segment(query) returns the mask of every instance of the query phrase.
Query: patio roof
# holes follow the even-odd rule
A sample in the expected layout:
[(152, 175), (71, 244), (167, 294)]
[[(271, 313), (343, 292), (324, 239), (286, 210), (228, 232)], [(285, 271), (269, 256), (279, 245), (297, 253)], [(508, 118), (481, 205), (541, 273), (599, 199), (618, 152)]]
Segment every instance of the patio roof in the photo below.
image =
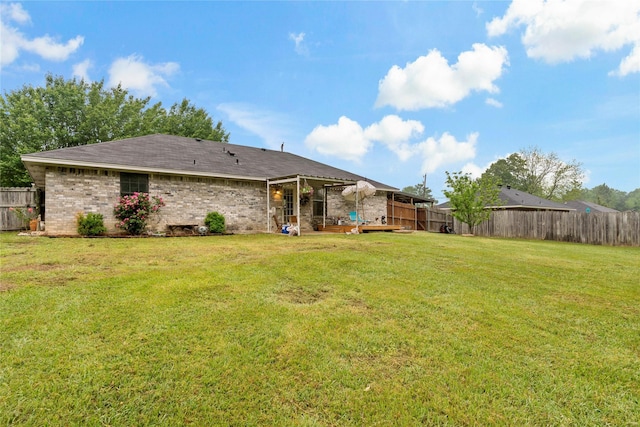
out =
[(433, 199), (422, 197), (415, 194), (399, 191), (394, 191), (393, 196), (394, 200), (405, 203), (415, 204), (416, 203), (421, 203), (432, 204), (436, 201)]

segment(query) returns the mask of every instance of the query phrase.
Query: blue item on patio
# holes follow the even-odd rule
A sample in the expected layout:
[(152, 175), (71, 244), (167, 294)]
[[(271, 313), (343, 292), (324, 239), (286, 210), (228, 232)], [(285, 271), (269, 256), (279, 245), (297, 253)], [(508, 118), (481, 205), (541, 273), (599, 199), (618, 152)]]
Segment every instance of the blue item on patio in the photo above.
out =
[(355, 211), (351, 211), (350, 213), (349, 211), (350, 220), (355, 222), (357, 216), (357, 221), (360, 223), (365, 223), (365, 222)]

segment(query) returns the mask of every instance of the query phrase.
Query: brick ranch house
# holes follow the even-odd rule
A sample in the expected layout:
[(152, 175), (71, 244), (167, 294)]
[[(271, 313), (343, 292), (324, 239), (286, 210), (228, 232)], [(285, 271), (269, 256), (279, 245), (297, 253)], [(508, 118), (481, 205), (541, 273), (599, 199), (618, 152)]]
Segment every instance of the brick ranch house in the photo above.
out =
[[(279, 223), (299, 224), (301, 231), (316, 229), (321, 225), (346, 218), (355, 210), (355, 202), (346, 200), (341, 193), (345, 187), (366, 178), (352, 173), (287, 152), (239, 145), (218, 143), (194, 138), (158, 134), (22, 155), (22, 160), (42, 195), (42, 216), (48, 235), (71, 235), (77, 233), (75, 216), (79, 212), (93, 212), (102, 214), (109, 233), (118, 232), (112, 209), (121, 195), (143, 192), (162, 197), (166, 204), (150, 228), (158, 232), (179, 224), (202, 224), (208, 212), (217, 211), (225, 216), (228, 232), (240, 233), (275, 232)], [(366, 180), (376, 188), (376, 194), (363, 200), (365, 219), (372, 220), (387, 215), (387, 200), (406, 195), (393, 187), (376, 181)]]

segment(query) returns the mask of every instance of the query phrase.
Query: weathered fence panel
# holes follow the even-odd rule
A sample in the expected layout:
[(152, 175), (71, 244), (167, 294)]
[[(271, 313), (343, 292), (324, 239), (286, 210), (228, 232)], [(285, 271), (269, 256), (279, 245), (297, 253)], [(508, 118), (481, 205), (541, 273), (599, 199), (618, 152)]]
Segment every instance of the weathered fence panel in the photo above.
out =
[(32, 187), (2, 187), (0, 190), (0, 231), (19, 230), (25, 228), (25, 223), (9, 208), (16, 207), (23, 208), (36, 207), (37, 202), (36, 193), (36, 189)]
[(450, 212), (428, 207), (418, 207), (412, 204), (404, 203), (392, 200), (388, 200), (387, 209), (387, 223), (393, 225), (400, 225), (406, 229), (426, 231), (438, 232), (443, 224), (453, 226), (453, 219)]
[(441, 226), (445, 225), (453, 227), (453, 218), (450, 211), (446, 211), (435, 208), (418, 208), (418, 222), (424, 224), (423, 230), (434, 232), (440, 232)]
[[(475, 227), (473, 234), (483, 236), (548, 240), (604, 245), (640, 246), (640, 213), (636, 212), (602, 213), (587, 213), (544, 211), (515, 211), (506, 210), (492, 212), (490, 219)], [(456, 220), (454, 228), (457, 233), (472, 233), (467, 225)]]
[(399, 202), (392, 200), (387, 200), (387, 223), (391, 225), (399, 225), (407, 229), (413, 230), (417, 229), (417, 221), (416, 206), (412, 204)]

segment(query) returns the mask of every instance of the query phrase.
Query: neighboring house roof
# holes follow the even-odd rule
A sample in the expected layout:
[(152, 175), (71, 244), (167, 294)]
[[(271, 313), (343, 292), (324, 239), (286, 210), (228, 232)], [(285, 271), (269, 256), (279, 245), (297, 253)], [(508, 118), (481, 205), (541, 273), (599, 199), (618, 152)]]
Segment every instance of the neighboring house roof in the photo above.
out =
[[(499, 197), (501, 204), (497, 206), (486, 206), (487, 208), (496, 209), (509, 209), (532, 210), (547, 210), (568, 211), (572, 211), (576, 209), (560, 203), (544, 199), (510, 187), (511, 186), (503, 186), (500, 190)], [(451, 208), (448, 201), (437, 206), (437, 208), (445, 210), (450, 210)]]
[(566, 205), (574, 209), (578, 212), (585, 213), (583, 212), (591, 213), (589, 212), (606, 213), (615, 213), (620, 211), (590, 202), (577, 200), (575, 201), (571, 201), (565, 202), (565, 206)]
[(264, 181), (271, 179), (298, 176), (312, 177), (348, 181), (366, 180), (381, 190), (397, 191), (398, 189), (325, 164), (286, 152), (171, 135), (157, 134), (22, 155), (22, 161), (38, 186), (44, 187), (44, 166), (51, 165), (112, 169), (136, 172), (161, 173)]

